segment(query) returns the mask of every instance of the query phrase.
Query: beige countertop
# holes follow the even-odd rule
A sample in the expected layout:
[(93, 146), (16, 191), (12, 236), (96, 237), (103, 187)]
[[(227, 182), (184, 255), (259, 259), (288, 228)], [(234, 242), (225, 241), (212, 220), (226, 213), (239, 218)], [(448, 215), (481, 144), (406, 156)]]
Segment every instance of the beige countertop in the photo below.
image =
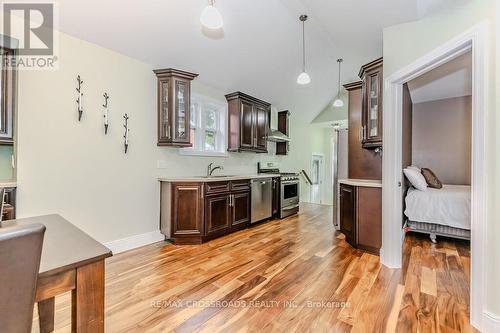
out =
[(266, 178), (279, 177), (279, 174), (255, 174), (251, 175), (220, 175), (222, 176), (216, 175), (211, 177), (201, 176), (170, 176), (160, 177), (157, 179), (161, 182), (204, 182), (227, 181), (235, 180), (254, 179), (261, 179)]
[(17, 182), (13, 181), (0, 181), (0, 187), (8, 188), (11, 187), (17, 187)]
[(354, 179), (339, 179), (338, 181), (339, 183), (353, 186), (368, 187), (377, 187), (381, 188), (382, 184), (381, 180), (374, 180)]

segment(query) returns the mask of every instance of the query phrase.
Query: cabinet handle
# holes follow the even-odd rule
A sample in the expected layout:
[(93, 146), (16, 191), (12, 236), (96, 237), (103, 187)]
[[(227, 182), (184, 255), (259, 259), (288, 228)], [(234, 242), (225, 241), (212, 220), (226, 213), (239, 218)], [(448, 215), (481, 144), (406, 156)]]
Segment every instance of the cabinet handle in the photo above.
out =
[(204, 199), (204, 184), (202, 184), (201, 187), (201, 199)]

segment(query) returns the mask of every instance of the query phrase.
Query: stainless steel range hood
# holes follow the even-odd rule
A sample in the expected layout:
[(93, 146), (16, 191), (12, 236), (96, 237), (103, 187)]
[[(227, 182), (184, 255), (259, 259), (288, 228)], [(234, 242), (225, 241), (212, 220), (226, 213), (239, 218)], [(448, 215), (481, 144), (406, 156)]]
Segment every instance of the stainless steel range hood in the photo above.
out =
[(270, 129), (268, 134), (267, 137), (267, 141), (276, 142), (290, 142), (291, 140), (290, 138), (281, 132), (277, 130)]

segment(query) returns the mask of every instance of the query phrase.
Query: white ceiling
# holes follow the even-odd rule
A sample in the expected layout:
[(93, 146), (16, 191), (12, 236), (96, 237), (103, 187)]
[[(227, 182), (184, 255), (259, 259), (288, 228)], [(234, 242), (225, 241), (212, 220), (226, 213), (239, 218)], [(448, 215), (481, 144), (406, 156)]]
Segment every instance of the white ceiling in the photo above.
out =
[(470, 51), (422, 75), (409, 82), (408, 85), (413, 104), (450, 98), (472, 95), (472, 56)]
[[(382, 28), (388, 26), (414, 20), (433, 11), (437, 5), (454, 0), (232, 0), (217, 0), (216, 5), (224, 19), (224, 34), (215, 38), (209, 38), (201, 30), (199, 16), (208, 0), (70, 0), (56, 0), (59, 5), (59, 29), (69, 34), (141, 60), (157, 68), (172, 67), (199, 73), (197, 80), (221, 90), (226, 93), (240, 90), (270, 102), (282, 109), (288, 109), (305, 121), (310, 121), (332, 100), (337, 90), (337, 58), (344, 57), (342, 82), (355, 81), (360, 65), (382, 55)], [(310, 18), (306, 24), (307, 69), (313, 81), (309, 86), (299, 86), (294, 82), (301, 69), (301, 27), (297, 17), (305, 12)]]

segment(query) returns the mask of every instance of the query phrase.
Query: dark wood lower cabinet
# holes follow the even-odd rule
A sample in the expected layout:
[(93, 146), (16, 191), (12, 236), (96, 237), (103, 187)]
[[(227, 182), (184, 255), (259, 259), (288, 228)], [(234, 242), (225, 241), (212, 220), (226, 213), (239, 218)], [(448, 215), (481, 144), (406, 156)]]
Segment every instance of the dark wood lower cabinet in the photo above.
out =
[(356, 243), (356, 229), (355, 202), (355, 189), (353, 186), (341, 184), (340, 189), (340, 224), (341, 232), (346, 236), (346, 241), (352, 245)]
[(382, 192), (380, 187), (365, 187), (340, 184), (340, 231), (346, 236), (346, 241), (354, 247), (377, 254), (379, 253), (382, 243), (382, 215), (381, 211), (382, 207)]
[(250, 222), (251, 204), (251, 196), (249, 191), (238, 193), (233, 194), (232, 203), (232, 214), (233, 212), (231, 228), (235, 229), (239, 229), (244, 228), (248, 226)]
[(221, 194), (223, 195), (208, 196), (205, 200), (205, 216), (206, 236), (210, 237), (214, 237), (228, 233), (231, 227), (231, 213), (230, 200), (231, 202), (230, 194)]
[(179, 241), (179, 243), (201, 243), (200, 239), (204, 234), (203, 211), (203, 188), (202, 184), (192, 183), (186, 184), (174, 184), (172, 188), (172, 199), (171, 236)]
[(199, 244), (214, 238), (245, 228), (250, 225), (251, 209), (250, 180), (244, 181), (239, 180), (232, 182), (180, 183), (161, 182), (161, 194), (160, 231), (168, 238), (179, 244)]

